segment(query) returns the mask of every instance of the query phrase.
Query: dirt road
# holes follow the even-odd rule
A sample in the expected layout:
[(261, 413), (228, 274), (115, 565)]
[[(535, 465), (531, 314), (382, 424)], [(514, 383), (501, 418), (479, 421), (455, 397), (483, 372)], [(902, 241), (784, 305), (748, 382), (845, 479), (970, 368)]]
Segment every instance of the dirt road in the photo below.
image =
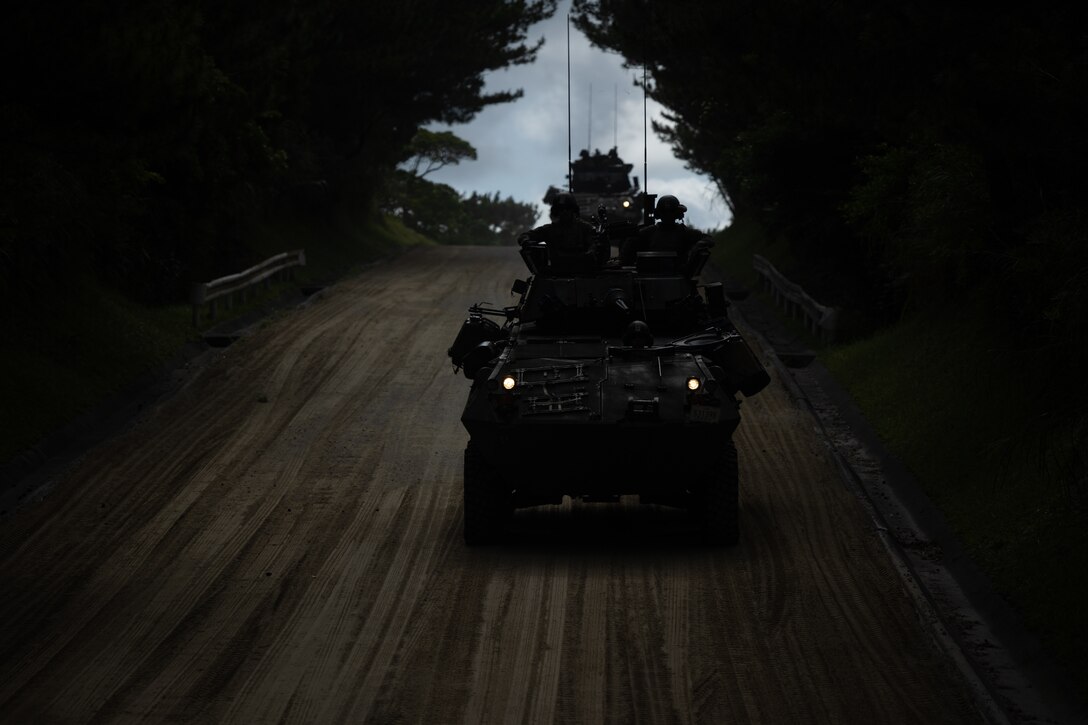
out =
[(8, 520), (0, 534), (0, 722), (479, 723), (970, 723), (978, 719), (950, 668), (930, 645), (897, 575), (856, 499), (842, 484), (810, 420), (777, 383), (743, 404), (739, 434), (742, 541), (736, 549), (712, 550), (694, 543), (682, 513), (630, 504), (550, 507), (519, 512), (508, 546), (467, 550), (461, 540), (461, 465), (466, 436), (458, 421), (468, 381), (452, 373), (444, 353), (472, 301), (507, 302), (510, 282), (525, 271), (510, 249), (438, 248), (416, 251), (327, 290), (323, 299), (281, 316), (228, 350), (184, 390), (158, 407), (142, 424), (89, 454), (63, 478), (45, 501)]

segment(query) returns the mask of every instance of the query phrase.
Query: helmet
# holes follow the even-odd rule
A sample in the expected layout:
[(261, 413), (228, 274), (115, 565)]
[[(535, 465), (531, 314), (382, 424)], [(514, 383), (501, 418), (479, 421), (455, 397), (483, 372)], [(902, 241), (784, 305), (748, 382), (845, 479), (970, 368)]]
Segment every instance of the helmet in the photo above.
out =
[(634, 320), (628, 324), (622, 339), (625, 345), (629, 347), (633, 347), (642, 348), (652, 346), (654, 341), (653, 335), (648, 325), (644, 322), (640, 320)]
[(660, 219), (666, 219), (675, 220), (681, 218), (687, 209), (674, 195), (665, 195), (658, 200), (655, 211), (655, 216)]
[(569, 209), (577, 213), (579, 212), (579, 206), (576, 198), (571, 192), (561, 192), (554, 197), (551, 204), (551, 208), (553, 212), (565, 209)]

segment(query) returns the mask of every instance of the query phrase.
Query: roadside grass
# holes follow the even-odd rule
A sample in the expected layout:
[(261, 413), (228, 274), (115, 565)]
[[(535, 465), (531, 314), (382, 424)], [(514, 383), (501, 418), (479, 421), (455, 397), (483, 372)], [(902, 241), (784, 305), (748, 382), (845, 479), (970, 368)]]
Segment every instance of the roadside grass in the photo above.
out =
[(86, 276), (57, 285), (53, 293), (45, 295), (13, 323), (0, 358), (0, 398), (3, 402), (3, 415), (0, 419), (0, 462), (4, 462), (95, 405), (176, 354), (185, 342), (196, 335), (190, 327), (189, 307), (144, 308)]
[(254, 250), (258, 260), (289, 249), (306, 248), (307, 266), (297, 271), (295, 283), (281, 282), (229, 310), (220, 309), (215, 322), (203, 321), (199, 329), (192, 328), (191, 306), (145, 307), (89, 277), (54, 282), (52, 290), (13, 314), (0, 354), (0, 466), (136, 381), (141, 375), (157, 369), (179, 353), (187, 341), (198, 339), (203, 329), (248, 313), (291, 287), (301, 284), (326, 284), (380, 258), (395, 254), (407, 247), (433, 243), (392, 219), (376, 221), (359, 215), (341, 214), (318, 226), (284, 218), (260, 231)]
[(1088, 632), (1082, 612), (1088, 589), (1083, 572), (1088, 570), (1088, 540), (1083, 517), (1070, 493), (1068, 476), (1079, 457), (1074, 430), (1044, 425), (1049, 412), (1042, 407), (1040, 386), (1049, 385), (1046, 360), (1009, 349), (980, 303), (972, 303), (957, 311), (914, 317), (869, 338), (826, 350), (820, 357), (835, 378), (845, 386), (888, 447), (906, 463), (976, 561), (1042, 642), (1071, 672), (1081, 697), (1088, 696), (1088, 666), (1081, 655), (1088, 646)]
[(306, 266), (296, 270), (296, 278), (304, 284), (325, 284), (354, 272), (375, 260), (394, 255), (414, 246), (435, 245), (433, 241), (408, 228), (397, 218), (389, 216), (376, 220), (347, 212), (335, 212), (326, 218), (311, 220), (288, 217), (274, 219), (260, 228), (259, 242), (252, 245), (262, 259), (289, 249), (306, 248)]
[(1088, 598), (1088, 528), (1085, 521), (1085, 479), (1082, 429), (1074, 419), (1054, 421), (1054, 401), (1062, 396), (1056, 386), (1074, 384), (1054, 376), (1054, 365), (1041, 354), (1012, 350), (980, 297), (955, 309), (921, 310), (877, 334), (846, 344), (824, 346), (797, 321), (788, 319), (760, 289), (751, 263), (753, 253), (763, 254), (784, 271), (792, 264), (784, 248), (756, 223), (742, 218), (717, 235), (711, 260), (723, 273), (749, 289), (800, 339), (810, 346), (852, 397), (889, 449), (903, 461), (998, 591), (1019, 612), (1027, 626), (1072, 675), (1081, 698), (1088, 699), (1088, 664), (1081, 655), (1088, 649), (1088, 627), (1081, 613)]

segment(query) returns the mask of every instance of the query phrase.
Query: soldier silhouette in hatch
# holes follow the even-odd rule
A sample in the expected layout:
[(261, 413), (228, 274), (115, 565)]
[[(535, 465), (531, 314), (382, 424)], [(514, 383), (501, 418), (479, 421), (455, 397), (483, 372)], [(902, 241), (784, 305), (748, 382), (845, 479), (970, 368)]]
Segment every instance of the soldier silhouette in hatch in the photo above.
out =
[(599, 269), (610, 253), (607, 240), (601, 238), (592, 225), (582, 219), (576, 198), (570, 192), (563, 192), (556, 195), (551, 204), (551, 223), (540, 226), (522, 234), (518, 241), (522, 246), (532, 242), (545, 242), (547, 246), (548, 268), (553, 275), (591, 273)]
[(625, 265), (636, 265), (638, 252), (671, 252), (677, 254), (677, 262), (681, 269), (688, 270), (697, 252), (713, 246), (713, 242), (707, 235), (680, 222), (687, 209), (675, 196), (665, 195), (658, 200), (655, 210), (656, 224), (642, 229), (634, 236), (627, 239), (621, 249), (621, 263)]

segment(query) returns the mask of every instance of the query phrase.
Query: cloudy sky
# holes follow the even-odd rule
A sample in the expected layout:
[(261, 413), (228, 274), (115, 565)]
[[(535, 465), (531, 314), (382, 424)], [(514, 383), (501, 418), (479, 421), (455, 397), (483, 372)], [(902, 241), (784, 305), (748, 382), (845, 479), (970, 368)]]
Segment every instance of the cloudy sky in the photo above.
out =
[[(488, 107), (469, 124), (451, 126), (432, 125), (433, 130), (450, 130), (471, 143), (477, 149), (478, 159), (442, 169), (427, 178), (450, 185), (462, 193), (494, 192), (540, 206), (543, 220), (546, 209), (541, 202), (548, 185), (565, 186), (568, 142), (567, 125), (567, 16), (570, 2), (561, 2), (556, 15), (530, 29), (530, 41), (546, 38), (535, 63), (495, 72), (487, 77), (486, 91), (524, 89), (524, 96), (516, 102)], [(676, 195), (687, 207), (686, 224), (705, 229), (718, 229), (729, 223), (729, 211), (710, 180), (684, 168), (683, 162), (674, 158), (670, 148), (650, 131), (647, 151), (649, 183), (643, 178), (643, 93), (633, 82), (639, 71), (623, 68), (622, 57), (595, 48), (573, 25), (570, 30), (571, 84), (571, 136), (574, 156), (587, 145), (605, 152), (615, 144), (621, 157), (635, 167), (632, 173), (650, 193)], [(651, 100), (648, 105), (648, 118), (663, 121), (662, 108)]]

